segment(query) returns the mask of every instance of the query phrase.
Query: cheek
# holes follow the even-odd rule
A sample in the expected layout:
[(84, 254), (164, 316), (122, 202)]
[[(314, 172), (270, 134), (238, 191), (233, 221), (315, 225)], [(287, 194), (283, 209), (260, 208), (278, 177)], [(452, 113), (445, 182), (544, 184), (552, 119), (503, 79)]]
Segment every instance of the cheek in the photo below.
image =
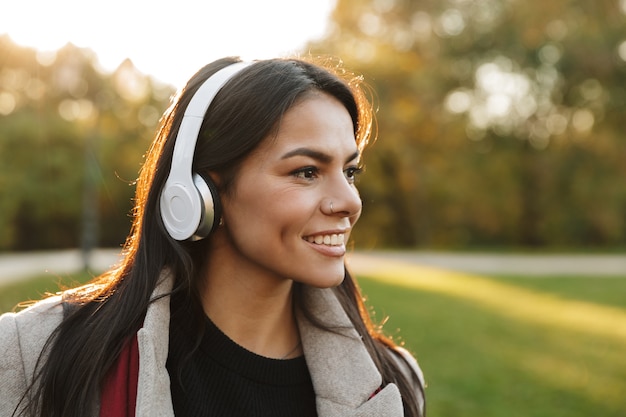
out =
[(224, 217), (238, 233), (252, 234), (256, 235), (264, 234), (267, 239), (270, 233), (274, 235), (303, 229), (315, 209), (315, 203), (300, 194), (292, 192), (275, 192), (266, 188), (258, 187), (252, 190), (242, 190), (234, 197), (224, 202)]
[[(354, 226), (360, 218), (361, 215), (363, 211), (363, 206), (361, 201), (360, 204), (358, 207), (358, 211), (352, 216), (350, 216), (349, 220), (351, 225)], [(357, 195), (358, 196), (359, 196), (358, 192)]]
[(363, 207), (361, 202), (360, 205), (356, 214), (350, 217), (350, 221), (353, 225), (359, 220), (361, 215), (363, 211)]

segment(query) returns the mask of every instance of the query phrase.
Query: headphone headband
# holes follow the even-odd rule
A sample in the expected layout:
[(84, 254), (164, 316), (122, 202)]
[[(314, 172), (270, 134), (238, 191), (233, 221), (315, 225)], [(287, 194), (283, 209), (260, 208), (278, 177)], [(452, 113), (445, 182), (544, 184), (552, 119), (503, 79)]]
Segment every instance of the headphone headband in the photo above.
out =
[[(252, 64), (249, 62), (239, 62), (230, 65), (216, 72), (205, 81), (194, 94), (186, 109), (176, 138), (173, 158), (170, 176), (177, 175), (177, 171), (185, 169), (185, 175), (191, 178), (191, 164), (200, 128), (206, 113), (215, 96), (230, 79), (244, 68)], [(191, 162), (186, 166), (179, 166), (178, 163), (186, 163), (187, 161)]]
[[(177, 240), (198, 239), (205, 237), (212, 229), (216, 217), (214, 212), (217, 201), (217, 196), (203, 196), (204, 191), (199, 191), (197, 174), (193, 174), (192, 170), (193, 158), (200, 129), (206, 113), (213, 99), (224, 85), (239, 72), (253, 63), (251, 62), (237, 62), (219, 70), (207, 79), (194, 94), (185, 110), (175, 141), (170, 172), (160, 196), (161, 217), (167, 230), (171, 237)], [(210, 219), (210, 226), (205, 236), (199, 236), (195, 233), (200, 229), (207, 230), (206, 224)]]

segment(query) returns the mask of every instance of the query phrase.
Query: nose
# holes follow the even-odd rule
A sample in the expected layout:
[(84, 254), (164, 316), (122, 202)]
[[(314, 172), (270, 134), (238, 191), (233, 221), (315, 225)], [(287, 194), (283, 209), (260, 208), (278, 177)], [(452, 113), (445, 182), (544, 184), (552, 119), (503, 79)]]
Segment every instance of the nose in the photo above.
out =
[(345, 217), (359, 216), (362, 208), (362, 202), (358, 190), (354, 184), (350, 183), (342, 173), (341, 177), (330, 182), (327, 192), (327, 197), (322, 201), (321, 208), (324, 214)]

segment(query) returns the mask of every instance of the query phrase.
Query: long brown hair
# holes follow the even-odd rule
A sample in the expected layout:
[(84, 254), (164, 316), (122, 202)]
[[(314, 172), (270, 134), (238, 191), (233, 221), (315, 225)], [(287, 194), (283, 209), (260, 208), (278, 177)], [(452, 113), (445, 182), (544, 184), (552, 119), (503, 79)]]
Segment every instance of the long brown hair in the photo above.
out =
[[(167, 235), (160, 217), (158, 199), (172, 160), (174, 141), (182, 119), (182, 114), (194, 93), (204, 81), (220, 69), (239, 60), (225, 57), (206, 66), (193, 76), (162, 117), (156, 136), (148, 152), (137, 183), (132, 229), (124, 247), (124, 257), (120, 266), (105, 273), (89, 284), (63, 293), (63, 301), (67, 311), (62, 322), (49, 339), (40, 357), (37, 374), (25, 400), (24, 416), (79, 417), (97, 403), (101, 381), (118, 356), (126, 340), (140, 328), (161, 272), (167, 267), (175, 278), (174, 293), (184, 294), (197, 311), (201, 311), (197, 280), (203, 262), (207, 239), (197, 242), (178, 242)], [(373, 111), (362, 87), (361, 79), (348, 73), (332, 60), (322, 63), (299, 59), (274, 59), (256, 62), (243, 70), (227, 83), (215, 98), (204, 120), (194, 155), (193, 170), (197, 172), (215, 171), (221, 178), (222, 193), (229, 190), (240, 162), (276, 129), (282, 116), (306, 92), (317, 90), (330, 94), (343, 104), (351, 116), (358, 146), (362, 150), (367, 144), (372, 132)], [(387, 339), (372, 325), (355, 282), (348, 274), (339, 289), (341, 303), (360, 333), (385, 382), (397, 382), (402, 395), (407, 416), (420, 416), (417, 393), (400, 371), (389, 350), (393, 343)]]

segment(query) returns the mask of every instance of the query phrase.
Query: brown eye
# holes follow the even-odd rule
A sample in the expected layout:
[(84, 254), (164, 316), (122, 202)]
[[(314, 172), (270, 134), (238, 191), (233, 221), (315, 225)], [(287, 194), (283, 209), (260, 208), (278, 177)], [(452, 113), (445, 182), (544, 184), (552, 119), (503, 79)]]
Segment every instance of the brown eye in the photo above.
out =
[(303, 167), (293, 172), (292, 175), (296, 177), (296, 178), (307, 179), (312, 179), (316, 178), (318, 173), (318, 169), (314, 167)]
[(358, 178), (359, 174), (362, 172), (362, 168), (358, 167), (350, 167), (344, 170), (344, 174), (347, 180), (351, 183), (355, 183)]

